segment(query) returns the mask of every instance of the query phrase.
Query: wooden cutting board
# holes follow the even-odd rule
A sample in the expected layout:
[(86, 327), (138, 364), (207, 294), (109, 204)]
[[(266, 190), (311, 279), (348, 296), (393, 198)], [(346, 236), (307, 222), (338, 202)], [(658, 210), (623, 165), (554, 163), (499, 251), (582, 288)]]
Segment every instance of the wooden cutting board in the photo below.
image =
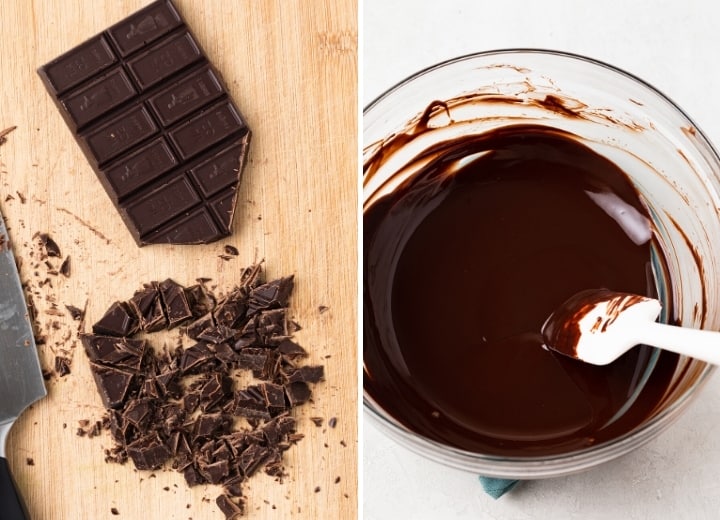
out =
[[(44, 368), (51, 369), (56, 353), (72, 357), (71, 374), (47, 380), (49, 395), (21, 416), (8, 439), (8, 457), (33, 519), (223, 519), (214, 501), (220, 490), (212, 486), (187, 487), (181, 475), (171, 471), (139, 472), (130, 465), (105, 464), (103, 450), (111, 445), (107, 431), (92, 439), (77, 436), (78, 420), (101, 418), (103, 410), (77, 336), (78, 326), (64, 306), (87, 307), (86, 330), (114, 300), (126, 299), (145, 282), (169, 277), (189, 286), (197, 277), (208, 277), (220, 291), (237, 283), (240, 268), (264, 257), (268, 278), (295, 273), (296, 287), (292, 300), (292, 317), (304, 327), (295, 337), (311, 354), (308, 363), (324, 363), (327, 381), (315, 386), (314, 401), (298, 409), (299, 430), (306, 437), (285, 454), (288, 478), (280, 484), (262, 473), (247, 484), (248, 518), (351, 519), (357, 516), (357, 46), (357, 5), (355, 0), (217, 0), (207, 1), (177, 0), (178, 7), (227, 84), (253, 132), (249, 162), (240, 190), (233, 237), (207, 246), (136, 246), (36, 75), (36, 68), (148, 3), (142, 0), (68, 1), (58, 0), (12, 0), (3, 2), (0, 17), (0, 129), (17, 126), (0, 148), (0, 208), (6, 219), (24, 280), (37, 308), (37, 332), (47, 339), (39, 348)], [(61, 248), (62, 258), (40, 263), (37, 233), (48, 233)], [(64, 256), (72, 259), (69, 278), (53, 273)], [(238, 247), (240, 254), (229, 260), (219, 258), (226, 243)], [(318, 428), (308, 418), (322, 416), (326, 422)], [(331, 416), (338, 418), (335, 429), (326, 425)]]

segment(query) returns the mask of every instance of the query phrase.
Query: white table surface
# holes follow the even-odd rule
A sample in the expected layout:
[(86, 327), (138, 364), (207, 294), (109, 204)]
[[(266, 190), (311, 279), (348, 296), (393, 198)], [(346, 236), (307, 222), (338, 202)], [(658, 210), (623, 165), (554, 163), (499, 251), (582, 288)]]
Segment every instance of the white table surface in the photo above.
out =
[[(363, 15), (362, 99), (365, 105), (396, 83), (420, 69), (449, 58), (477, 51), (514, 47), (535, 47), (562, 50), (587, 55), (627, 70), (653, 84), (681, 106), (716, 145), (720, 148), (720, 4), (710, 0), (600, 0), (487, 1), (483, 0), (364, 0)], [(684, 416), (665, 433), (634, 453), (584, 473), (563, 478), (525, 482), (497, 502), (484, 494), (475, 475), (453, 470), (425, 460), (392, 442), (365, 420), (362, 453), (363, 518), (367, 520), (481, 519), (512, 520), (554, 519), (720, 519), (720, 375), (715, 375)]]

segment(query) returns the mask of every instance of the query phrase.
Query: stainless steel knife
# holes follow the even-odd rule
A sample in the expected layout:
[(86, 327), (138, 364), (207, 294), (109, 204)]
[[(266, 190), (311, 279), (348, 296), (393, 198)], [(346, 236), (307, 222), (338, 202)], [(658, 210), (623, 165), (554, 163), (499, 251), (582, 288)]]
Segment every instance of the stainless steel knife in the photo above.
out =
[(5, 452), (6, 441), (10, 428), (21, 413), (31, 404), (46, 395), (45, 388), (29, 315), (11, 245), (5, 224), (0, 213), (0, 517), (4, 520), (25, 520), (29, 518), (22, 498), (17, 490), (6, 459)]

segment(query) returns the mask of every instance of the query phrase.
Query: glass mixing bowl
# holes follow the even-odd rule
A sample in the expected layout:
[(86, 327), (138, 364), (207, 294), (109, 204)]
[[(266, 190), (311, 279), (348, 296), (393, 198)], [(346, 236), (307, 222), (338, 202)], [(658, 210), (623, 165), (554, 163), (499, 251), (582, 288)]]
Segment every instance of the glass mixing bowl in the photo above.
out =
[[(553, 51), (520, 49), (480, 53), (453, 59), (421, 71), (387, 91), (365, 109), (363, 120), (364, 155), (363, 198), (364, 211), (414, 173), (405, 166), (425, 149), (444, 139), (487, 132), (504, 125), (524, 123), (546, 125), (574, 133), (595, 151), (607, 157), (626, 172), (650, 212), (654, 234), (653, 270), (666, 320), (671, 319), (687, 327), (720, 330), (720, 230), (720, 158), (700, 130), (678, 106), (647, 83), (615, 67), (584, 57)], [(640, 426), (617, 439), (576, 451), (550, 456), (496, 456), (462, 450), (419, 436), (388, 413), (365, 391), (363, 401), (366, 418), (402, 445), (430, 459), (455, 467), (494, 477), (524, 479), (553, 477), (581, 471), (628, 453), (657, 436), (681, 415), (715, 369), (691, 358), (680, 358), (670, 386), (659, 404)], [(413, 132), (422, 125), (422, 136)]]

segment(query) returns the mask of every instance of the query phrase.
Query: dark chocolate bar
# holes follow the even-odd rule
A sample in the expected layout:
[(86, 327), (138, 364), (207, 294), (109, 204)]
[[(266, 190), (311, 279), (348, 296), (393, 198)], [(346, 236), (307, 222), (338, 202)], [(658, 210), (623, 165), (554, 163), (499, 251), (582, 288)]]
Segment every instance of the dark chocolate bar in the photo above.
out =
[(170, 0), (155, 2), (40, 68), (38, 72), (81, 148), (138, 244), (166, 243), (187, 244), (212, 242), (230, 234), (237, 194), (251, 135), (247, 125), (220, 78)]

